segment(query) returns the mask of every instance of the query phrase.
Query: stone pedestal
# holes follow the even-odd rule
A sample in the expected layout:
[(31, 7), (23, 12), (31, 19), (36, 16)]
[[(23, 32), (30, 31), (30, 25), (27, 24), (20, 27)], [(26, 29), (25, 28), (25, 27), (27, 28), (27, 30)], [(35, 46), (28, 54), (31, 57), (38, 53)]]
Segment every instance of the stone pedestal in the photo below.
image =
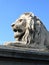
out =
[(40, 51), (38, 50), (37, 52), (37, 49), (27, 48), (17, 47), (9, 46), (11, 47), (5, 46), (0, 46), (0, 65), (49, 65), (49, 52), (47, 51)]

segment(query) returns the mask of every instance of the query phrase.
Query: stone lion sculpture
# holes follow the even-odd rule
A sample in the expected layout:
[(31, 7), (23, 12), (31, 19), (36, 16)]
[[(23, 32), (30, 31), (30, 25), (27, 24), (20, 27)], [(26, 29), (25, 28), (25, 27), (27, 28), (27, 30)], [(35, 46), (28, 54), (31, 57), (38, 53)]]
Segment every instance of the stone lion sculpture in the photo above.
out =
[[(11, 25), (14, 32), (14, 38), (17, 39), (15, 40), (20, 42), (24, 45), (27, 45), (25, 46), (36, 48), (45, 49), (49, 48), (49, 32), (48, 32), (43, 24), (39, 18), (32, 13), (30, 12), (26, 13), (25, 13), (20, 16), (14, 23), (11, 24), (13, 25)], [(24, 43), (22, 43), (22, 42), (23, 42)]]

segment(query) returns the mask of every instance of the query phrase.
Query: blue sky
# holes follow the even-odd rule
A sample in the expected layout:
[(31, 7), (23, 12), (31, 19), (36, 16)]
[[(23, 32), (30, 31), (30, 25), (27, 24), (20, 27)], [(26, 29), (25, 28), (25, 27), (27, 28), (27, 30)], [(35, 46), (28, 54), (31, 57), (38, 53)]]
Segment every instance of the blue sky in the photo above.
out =
[(0, 44), (4, 44), (4, 42), (10, 41), (14, 41), (15, 39), (14, 38), (14, 34), (11, 27), (11, 23), (15, 21), (22, 13), (27, 12), (32, 12), (41, 19), (41, 20), (44, 24), (46, 27), (48, 31), (49, 29), (49, 0), (0, 0)]

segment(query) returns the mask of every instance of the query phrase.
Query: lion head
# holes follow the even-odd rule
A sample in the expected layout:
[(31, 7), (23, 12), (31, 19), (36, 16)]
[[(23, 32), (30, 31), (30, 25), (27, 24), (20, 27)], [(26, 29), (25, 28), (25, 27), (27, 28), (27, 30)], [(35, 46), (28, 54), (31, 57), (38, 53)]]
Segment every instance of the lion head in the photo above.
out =
[(39, 47), (44, 48), (45, 46), (45, 42), (47, 34), (47, 31), (45, 27), (38, 17), (37, 18), (34, 14), (30, 13), (26, 13), (22, 14), (13, 24), (12, 22), (12, 28), (14, 32), (14, 36), (16, 40), (17, 41), (21, 41), (25, 42), (26, 45), (31, 45), (31, 43), (33, 47), (36, 46), (34, 47)]

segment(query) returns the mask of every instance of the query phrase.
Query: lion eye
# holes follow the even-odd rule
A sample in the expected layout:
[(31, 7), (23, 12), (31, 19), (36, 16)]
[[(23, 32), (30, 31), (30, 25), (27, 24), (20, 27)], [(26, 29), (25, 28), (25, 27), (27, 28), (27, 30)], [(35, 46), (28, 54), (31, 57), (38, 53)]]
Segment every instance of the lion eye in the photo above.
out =
[(18, 20), (21, 22), (23, 19)]

